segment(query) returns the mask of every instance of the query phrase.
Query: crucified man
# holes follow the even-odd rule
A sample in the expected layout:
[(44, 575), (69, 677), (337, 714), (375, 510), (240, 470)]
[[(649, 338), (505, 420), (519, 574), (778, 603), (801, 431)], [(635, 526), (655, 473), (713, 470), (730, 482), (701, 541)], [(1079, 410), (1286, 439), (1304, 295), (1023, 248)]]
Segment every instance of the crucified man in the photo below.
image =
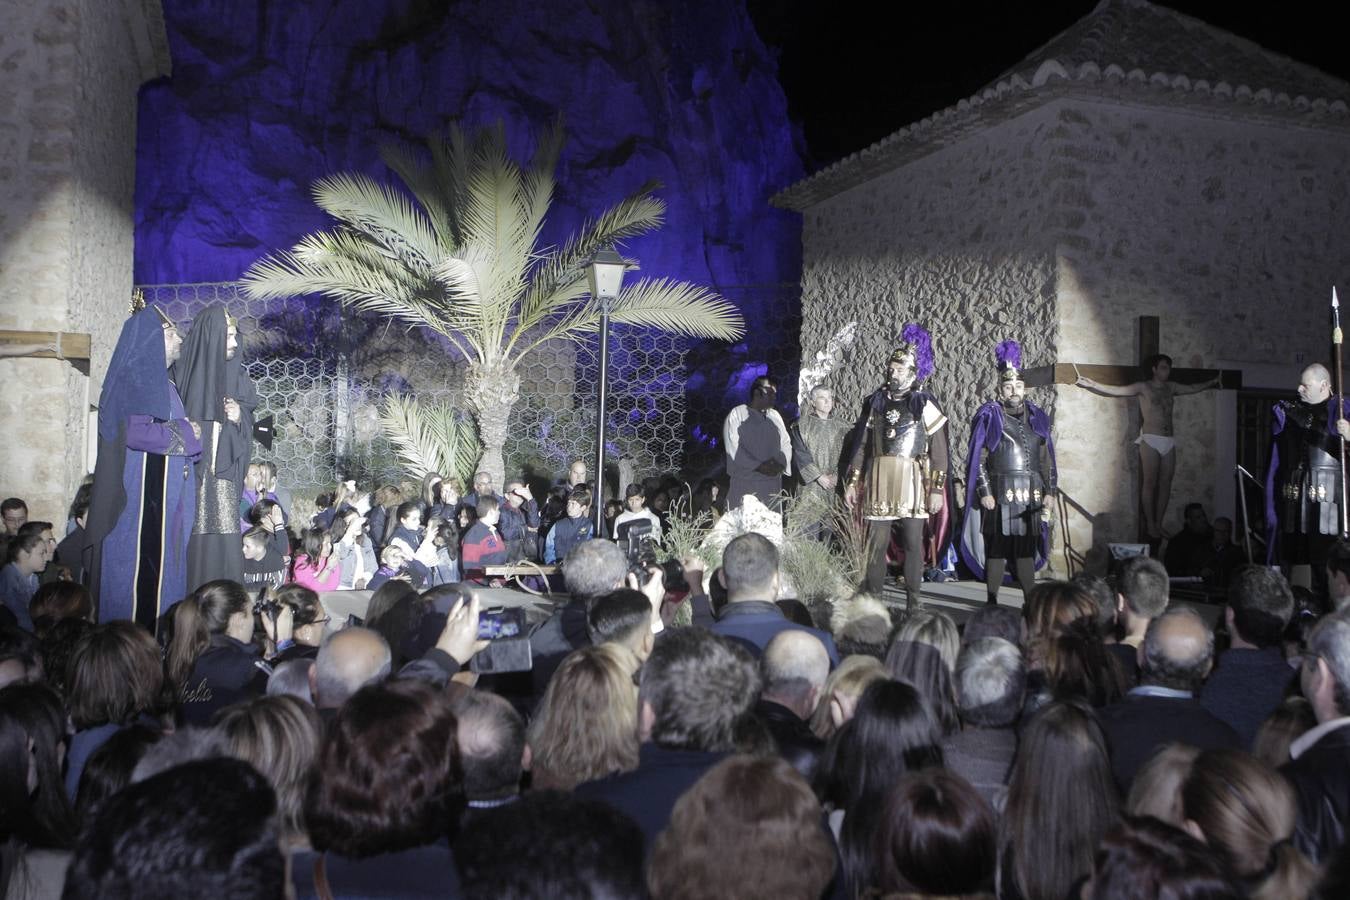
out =
[(1196, 393), (1220, 387), (1222, 379), (1218, 376), (1200, 384), (1180, 385), (1169, 382), (1172, 360), (1168, 355), (1158, 354), (1147, 360), (1152, 375), (1149, 380), (1118, 387), (1101, 384), (1081, 374), (1075, 383), (1101, 395), (1113, 397), (1138, 397), (1141, 416), (1141, 433), (1135, 442), (1138, 447), (1141, 476), (1140, 489), (1147, 533), (1152, 538), (1163, 538), (1162, 522), (1170, 499), (1171, 487), (1176, 465), (1177, 453), (1173, 422), (1173, 401), (1176, 396)]

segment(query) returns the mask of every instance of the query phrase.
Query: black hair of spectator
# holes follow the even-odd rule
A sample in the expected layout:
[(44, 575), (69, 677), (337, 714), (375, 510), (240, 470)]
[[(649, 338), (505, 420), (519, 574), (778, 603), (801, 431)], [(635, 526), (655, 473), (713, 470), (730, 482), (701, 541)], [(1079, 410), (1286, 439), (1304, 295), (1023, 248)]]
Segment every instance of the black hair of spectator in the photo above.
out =
[(28, 508), (25, 501), (16, 497), (9, 497), (0, 502), (0, 515), (15, 510), (21, 510), (27, 515)]
[[(0, 836), (16, 839), (29, 848), (66, 849), (72, 846), (76, 835), (76, 819), (64, 789), (62, 769), (63, 756), (57, 749), (67, 739), (65, 711), (57, 694), (44, 684), (11, 684), (0, 690)], [(35, 776), (36, 786), (30, 792), (29, 775)]]
[(66, 677), (68, 662), (75, 648), (83, 636), (96, 627), (85, 618), (65, 618), (50, 624), (45, 630), (39, 640), (40, 651), (46, 670), (46, 682), (64, 697), (68, 692)]
[(279, 847), (275, 820), (276, 802), (272, 787), (250, 765), (234, 759), (214, 758), (180, 765), (127, 788), (105, 801), (84, 830), (67, 874), (64, 898), (96, 897), (100, 900), (165, 900), (192, 896), (246, 900), (281, 900), (285, 893), (285, 862)]
[(20, 532), (8, 541), (5, 564), (16, 562), (20, 553), (30, 553), (36, 548), (44, 544), (45, 540), (38, 531), (22, 532), (26, 525), (20, 528)]
[(965, 646), (983, 638), (1001, 638), (1020, 648), (1023, 643), (1023, 620), (1019, 611), (1011, 607), (999, 605), (985, 605), (975, 610), (967, 620), (962, 631), (961, 644)]
[(91, 502), (93, 487), (92, 482), (80, 486), (76, 492), (68, 510), (68, 519), (77, 520), (86, 514)]
[(1178, 900), (1233, 900), (1247, 896), (1246, 891), (1224, 871), (1215, 853), (1205, 844), (1184, 831), (1152, 817), (1125, 817), (1121, 823), (1107, 832), (1096, 851), (1090, 889), (1082, 895), (1090, 900), (1135, 900), (1142, 897), (1171, 898)]
[(814, 629), (815, 624), (809, 609), (801, 600), (793, 598), (785, 598), (774, 601), (787, 619), (795, 624)]
[(293, 611), (293, 626), (298, 628), (315, 623), (321, 618), (320, 614), (323, 610), (318, 593), (311, 589), (295, 583), (286, 583), (274, 589), (271, 595), (273, 601), (283, 606), (291, 607)]
[(651, 628), (652, 606), (647, 597), (639, 591), (629, 588), (619, 588), (595, 600), (587, 614), (587, 631), (593, 645), (610, 641), (627, 644), (641, 628)]
[(1330, 575), (1339, 574), (1350, 580), (1350, 541), (1337, 540), (1329, 548), (1325, 565)]
[(396, 672), (409, 659), (421, 654), (415, 653), (414, 638), (421, 632), (423, 623), (428, 613), (428, 598), (423, 597), (407, 582), (391, 580), (380, 586), (373, 595), (364, 626), (380, 634), (391, 649), (391, 665)]
[(964, 778), (941, 768), (932, 768), (904, 775), (890, 791), (873, 840), (878, 878), (874, 886), (884, 893), (911, 891), (925, 895), (967, 895), (993, 888), (997, 851), (996, 816), (988, 801)]
[(422, 504), (419, 500), (410, 500), (399, 504), (396, 510), (395, 518), (401, 522), (414, 512), (421, 512)]
[(515, 803), (480, 813), (454, 846), (465, 900), (533, 900), (546, 897), (552, 900), (642, 900), (646, 895), (643, 867), (643, 835), (635, 822), (608, 805), (563, 793), (546, 791), (527, 795)]
[(1101, 635), (1107, 637), (1112, 635), (1116, 624), (1116, 593), (1105, 578), (1085, 572), (1072, 576), (1070, 583), (1086, 591), (1097, 605), (1096, 621)]
[(1293, 592), (1284, 576), (1265, 566), (1243, 565), (1232, 574), (1228, 590), (1228, 603), (1233, 612), (1234, 626), (1241, 638), (1261, 648), (1279, 645), (1295, 609)]
[(76, 796), (76, 811), (81, 821), (88, 822), (98, 806), (130, 783), (133, 772), (148, 748), (160, 740), (162, 732), (142, 723), (118, 730), (90, 755), (81, 774)]
[(593, 499), (593, 495), (590, 488), (587, 484), (583, 483), (575, 486), (570, 493), (568, 497), (569, 502), (574, 501), (580, 505), (584, 511), (589, 508)]
[(477, 518), (481, 520), (492, 512), (501, 508), (497, 497), (490, 495), (484, 495), (479, 497), (475, 505), (475, 511)]
[(249, 511), (248, 520), (252, 525), (257, 526), (261, 524), (264, 519), (268, 517), (273, 509), (279, 506), (278, 502), (265, 498), (255, 502)]
[(394, 679), (361, 688), (340, 708), (329, 729), (307, 793), (304, 811), (314, 849), (357, 859), (434, 843), (455, 832), (463, 801), (461, 777), (462, 769), (456, 739), (457, 722), (447, 692), (417, 680)]
[(23, 537), (31, 534), (40, 535), (44, 532), (53, 531), (53, 523), (39, 520), (29, 520), (19, 528), (16, 537)]
[(17, 662), (24, 670), (24, 680), (35, 680), (42, 677), (43, 669), (43, 659), (41, 655), (37, 638), (28, 632), (14, 625), (0, 626), (0, 665), (12, 661)]

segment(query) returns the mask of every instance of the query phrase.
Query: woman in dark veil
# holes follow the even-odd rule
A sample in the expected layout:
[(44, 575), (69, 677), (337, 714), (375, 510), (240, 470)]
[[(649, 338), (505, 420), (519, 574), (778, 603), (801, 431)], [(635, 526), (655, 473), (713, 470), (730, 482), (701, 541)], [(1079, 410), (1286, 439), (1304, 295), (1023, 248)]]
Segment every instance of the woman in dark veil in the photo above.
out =
[(242, 582), (242, 553), (238, 522), (239, 503), (252, 452), (253, 414), (257, 404), (256, 390), (244, 371), (237, 347), (237, 327), (221, 305), (214, 304), (201, 311), (193, 321), (174, 372), (188, 417), (202, 426), (203, 455), (197, 467), (196, 517), (188, 550), (188, 590), (219, 578)]

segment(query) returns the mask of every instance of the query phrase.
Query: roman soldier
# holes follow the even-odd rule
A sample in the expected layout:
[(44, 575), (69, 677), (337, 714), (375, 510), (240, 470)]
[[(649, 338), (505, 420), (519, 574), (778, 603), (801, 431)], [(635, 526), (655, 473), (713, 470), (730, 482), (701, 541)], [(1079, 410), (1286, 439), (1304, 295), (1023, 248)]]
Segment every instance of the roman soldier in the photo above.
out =
[(901, 525), (907, 605), (911, 610), (918, 606), (923, 564), (923, 528), (930, 515), (941, 511), (948, 474), (947, 419), (933, 397), (918, 385), (935, 370), (930, 335), (920, 325), (910, 323), (902, 331), (902, 342), (887, 360), (886, 383), (867, 398), (857, 419), (847, 457), (845, 502), (850, 510), (861, 504), (861, 515), (869, 522), (866, 590), (879, 595), (882, 589), (892, 526), (898, 521)]
[(965, 515), (960, 544), (962, 558), (975, 575), (985, 579), (988, 603), (996, 603), (1008, 560), (1013, 562), (1016, 578), (1024, 593), (1033, 585), (1035, 571), (1048, 560), (1049, 526), (1045, 513), (1058, 485), (1049, 415), (1025, 397), (1026, 387), (1021, 374), (1021, 347), (1013, 340), (998, 344), (995, 354), (998, 377), (997, 398), (980, 406), (972, 421), (969, 449)]

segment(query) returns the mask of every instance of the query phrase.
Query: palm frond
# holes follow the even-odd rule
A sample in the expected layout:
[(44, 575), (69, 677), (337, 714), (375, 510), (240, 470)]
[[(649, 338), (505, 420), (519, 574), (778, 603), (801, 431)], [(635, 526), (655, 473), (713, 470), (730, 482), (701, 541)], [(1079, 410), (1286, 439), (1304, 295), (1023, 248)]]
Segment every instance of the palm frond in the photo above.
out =
[(452, 251), (457, 245), (456, 237), (450, 225), (448, 208), (439, 190), (435, 171), (425, 150), (400, 142), (388, 142), (380, 146), (380, 155), (386, 166), (400, 178), (422, 208), (435, 232), (438, 243), (443, 251)]
[(383, 185), (364, 175), (340, 174), (319, 179), (312, 188), (315, 201), (326, 212), (395, 253), (412, 270), (423, 275), (428, 274), (443, 252), (435, 231), (426, 216), (406, 194), (394, 188)]
[(462, 417), (449, 404), (436, 402), (421, 403), (415, 397), (394, 395), (386, 398), (381, 406), (379, 416), (381, 428), (412, 477), (419, 479), (430, 472), (457, 477), (466, 481), (471, 478), (480, 450), (473, 424)]
[(606, 210), (597, 218), (584, 224), (562, 247), (547, 255), (535, 269), (522, 304), (519, 327), (526, 331), (536, 326), (565, 303), (576, 299), (586, 293), (586, 263), (597, 250), (652, 231), (662, 224), (666, 209), (665, 202), (651, 194), (661, 186), (653, 180), (645, 184), (636, 191)]
[(547, 213), (551, 205), (556, 184), (555, 175), (564, 140), (561, 113), (548, 128), (537, 138), (535, 153), (522, 181), (521, 198), (527, 212), (525, 224), (527, 246), (532, 249), (537, 245)]

